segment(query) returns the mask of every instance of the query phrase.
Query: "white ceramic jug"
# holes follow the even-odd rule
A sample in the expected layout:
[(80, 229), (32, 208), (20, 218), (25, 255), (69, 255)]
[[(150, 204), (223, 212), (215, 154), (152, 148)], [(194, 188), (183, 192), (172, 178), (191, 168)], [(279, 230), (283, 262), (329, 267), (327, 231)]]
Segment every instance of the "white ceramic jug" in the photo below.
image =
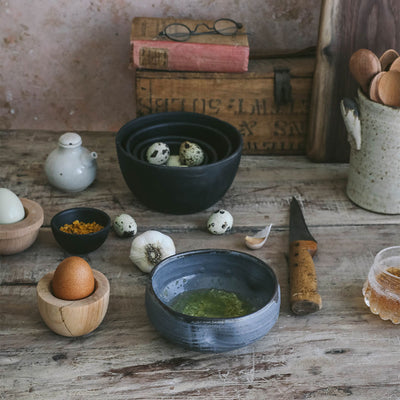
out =
[(346, 190), (349, 198), (358, 205), (368, 210), (386, 214), (400, 214), (400, 109), (387, 106), (370, 100), (359, 90), (356, 102), (349, 99), (343, 99), (340, 105), (342, 114), (348, 134), (348, 139), (351, 146), (348, 181)]
[(76, 133), (68, 132), (60, 136), (58, 143), (58, 147), (49, 154), (45, 163), (45, 172), (50, 183), (58, 189), (69, 192), (77, 192), (85, 189), (95, 180), (97, 169), (97, 165), (96, 161), (97, 157), (97, 152), (89, 152), (86, 148), (82, 147), (82, 138)]

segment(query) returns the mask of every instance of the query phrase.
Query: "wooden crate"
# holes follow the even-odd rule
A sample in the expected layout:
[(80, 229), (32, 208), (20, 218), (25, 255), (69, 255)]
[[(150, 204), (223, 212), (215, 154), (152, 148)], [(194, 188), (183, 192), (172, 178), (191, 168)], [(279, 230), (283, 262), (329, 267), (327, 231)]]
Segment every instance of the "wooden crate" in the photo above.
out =
[(243, 136), (244, 142), (244, 154), (284, 155), (305, 154), (313, 74), (315, 61), (314, 57), (295, 57), (282, 59), (250, 60), (249, 71), (244, 73), (223, 73), (135, 70), (136, 102), (137, 117), (159, 112), (180, 111), (197, 112), (213, 116), (226, 121), (237, 127)]

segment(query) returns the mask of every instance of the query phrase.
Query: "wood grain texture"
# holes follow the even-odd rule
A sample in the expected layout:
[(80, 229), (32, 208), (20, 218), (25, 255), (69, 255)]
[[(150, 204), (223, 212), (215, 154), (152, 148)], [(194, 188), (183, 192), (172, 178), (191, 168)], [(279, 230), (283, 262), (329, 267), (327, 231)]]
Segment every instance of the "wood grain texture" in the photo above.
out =
[(400, 3), (392, 0), (375, 1), (371, 0), (323, 0), (321, 4), (319, 35), (316, 58), (316, 67), (314, 76), (310, 112), (309, 134), (307, 141), (307, 154), (310, 159), (317, 162), (347, 162), (349, 157), (349, 146), (347, 140), (347, 136), (340, 112), (339, 103), (343, 97), (354, 97), (356, 93), (356, 81), (350, 76), (349, 67), (349, 60), (353, 52), (361, 48), (366, 48), (372, 51), (379, 57), (389, 48), (398, 49), (400, 45), (400, 33), (397, 27), (400, 21)]
[(95, 289), (93, 293), (87, 297), (77, 301), (65, 300), (58, 298), (52, 293), (51, 286), (54, 275), (54, 271), (47, 273), (44, 277), (40, 279), (37, 285), (37, 303), (40, 314), (43, 320), (50, 329), (61, 336), (75, 337), (88, 334), (98, 327), (104, 318), (109, 304), (110, 286), (106, 277), (99, 271), (93, 270), (95, 282)]
[[(363, 302), (361, 290), (376, 253), (384, 247), (398, 244), (400, 217), (376, 214), (357, 208), (347, 198), (344, 191), (347, 176), (347, 164), (312, 163), (303, 156), (268, 157), (244, 156), (232, 187), (220, 202), (206, 211), (186, 216), (171, 216), (150, 211), (140, 204), (129, 192), (118, 169), (112, 133), (81, 133), (84, 145), (98, 152), (98, 175), (94, 184), (83, 192), (72, 195), (53, 189), (47, 182), (43, 167), (47, 155), (56, 145), (58, 132), (0, 132), (0, 185), (39, 202), (44, 209), (45, 221), (37, 240), (27, 251), (11, 256), (0, 256), (0, 398), (11, 399), (158, 399), (303, 399), (348, 398), (356, 400), (400, 397), (397, 364), (400, 357), (398, 342), (398, 327), (372, 314)], [(110, 297), (108, 311), (101, 325), (89, 335), (78, 338), (64, 337), (51, 332), (41, 319), (36, 300), (36, 285), (43, 276), (52, 271), (68, 255), (57, 245), (48, 224), (53, 214), (72, 205), (82, 205), (90, 203), (114, 216), (125, 211), (137, 219), (139, 233), (153, 227), (171, 236), (179, 252), (199, 248), (224, 248), (247, 252), (267, 262), (275, 272), (281, 287), (282, 303), (278, 322), (266, 336), (250, 346), (223, 354), (207, 354), (188, 351), (170, 343), (161, 337), (148, 320), (144, 306), (144, 294), (148, 276), (135, 267), (129, 259), (131, 239), (121, 239), (112, 231), (103, 246), (84, 257), (94, 269), (102, 272), (110, 282)], [(295, 317), (290, 309), (288, 256), (289, 246), (289, 203), (294, 194), (307, 214), (307, 223), (318, 243), (318, 252), (314, 258), (319, 290), (325, 306), (318, 313)], [(209, 214), (216, 208), (227, 208), (235, 218), (231, 234), (219, 236), (208, 234), (205, 225)], [(273, 224), (268, 241), (259, 251), (245, 247), (244, 236), (262, 229), (268, 222)]]
[[(136, 71), (135, 85), (137, 116), (169, 111), (190, 111), (213, 116), (229, 122), (237, 128), (243, 136), (244, 144), (243, 154), (282, 155), (305, 154), (306, 141), (314, 64), (314, 57), (293, 57), (288, 59), (280, 58), (265, 60), (252, 60), (249, 65), (249, 71), (245, 73), (223, 73), (156, 71), (140, 70)], [(277, 93), (281, 93), (285, 84), (289, 86), (291, 95), (286, 102), (279, 102)], [(279, 91), (278, 75), (283, 83)]]
[(0, 224), (0, 255), (11, 255), (23, 251), (33, 244), (38, 235), (39, 230), (44, 220), (44, 215), (43, 210), (37, 202), (21, 197), (19, 198), (24, 208), (25, 214), (24, 218), (19, 222), (11, 224)]
[(289, 267), (290, 297), (290, 305), (293, 312), (298, 315), (304, 315), (315, 312), (321, 309), (322, 305), (322, 301), (317, 288), (317, 277), (313, 257), (317, 250), (317, 243), (313, 241), (297, 240), (289, 244)]

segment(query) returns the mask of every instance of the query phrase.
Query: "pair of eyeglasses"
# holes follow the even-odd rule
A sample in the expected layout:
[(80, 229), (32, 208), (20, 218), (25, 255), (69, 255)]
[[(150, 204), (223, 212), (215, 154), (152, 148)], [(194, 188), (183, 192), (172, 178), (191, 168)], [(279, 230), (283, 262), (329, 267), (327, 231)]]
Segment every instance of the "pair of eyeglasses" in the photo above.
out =
[[(214, 34), (218, 34), (226, 36), (233, 36), (237, 34), (239, 29), (240, 29), (244, 26), (240, 23), (238, 23), (233, 20), (225, 18), (222, 18), (215, 21), (212, 27), (210, 27), (205, 23), (197, 24), (193, 30), (184, 24), (178, 23), (173, 23), (166, 26), (163, 31), (162, 31), (157, 35), (161, 37), (166, 37), (171, 40), (183, 42), (188, 40), (191, 36), (198, 35)], [(205, 27), (208, 31), (197, 31), (201, 27)]]

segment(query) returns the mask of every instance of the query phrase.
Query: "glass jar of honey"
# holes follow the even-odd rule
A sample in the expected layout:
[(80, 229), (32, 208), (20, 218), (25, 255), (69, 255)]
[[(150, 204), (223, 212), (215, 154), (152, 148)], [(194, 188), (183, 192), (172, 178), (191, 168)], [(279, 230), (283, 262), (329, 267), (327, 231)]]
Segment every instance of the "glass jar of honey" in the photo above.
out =
[(379, 315), (382, 320), (390, 320), (395, 324), (400, 324), (400, 246), (395, 246), (381, 250), (376, 256), (373, 264), (369, 272), (368, 277), (363, 287), (364, 301), (370, 309), (372, 313)]

